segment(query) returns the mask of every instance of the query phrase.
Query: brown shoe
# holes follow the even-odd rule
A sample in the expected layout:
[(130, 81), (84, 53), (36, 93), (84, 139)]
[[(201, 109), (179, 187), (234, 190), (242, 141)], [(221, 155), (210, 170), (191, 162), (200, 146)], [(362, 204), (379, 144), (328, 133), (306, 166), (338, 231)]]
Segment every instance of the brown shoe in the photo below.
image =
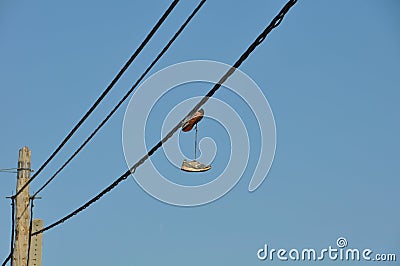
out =
[(182, 127), (182, 131), (187, 132), (191, 130), (194, 126), (196, 124), (202, 119), (204, 114), (204, 110), (202, 109), (201, 109), (195, 113), (192, 117), (185, 120)]

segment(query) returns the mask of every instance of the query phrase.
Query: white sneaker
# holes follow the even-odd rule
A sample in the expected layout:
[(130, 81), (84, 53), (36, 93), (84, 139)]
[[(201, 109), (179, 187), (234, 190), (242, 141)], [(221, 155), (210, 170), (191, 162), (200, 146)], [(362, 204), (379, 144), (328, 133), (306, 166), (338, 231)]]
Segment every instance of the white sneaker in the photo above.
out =
[(189, 172), (203, 172), (208, 170), (211, 169), (211, 165), (206, 165), (199, 162), (195, 160), (189, 161), (188, 162), (185, 158), (182, 164), (181, 169), (181, 170)]

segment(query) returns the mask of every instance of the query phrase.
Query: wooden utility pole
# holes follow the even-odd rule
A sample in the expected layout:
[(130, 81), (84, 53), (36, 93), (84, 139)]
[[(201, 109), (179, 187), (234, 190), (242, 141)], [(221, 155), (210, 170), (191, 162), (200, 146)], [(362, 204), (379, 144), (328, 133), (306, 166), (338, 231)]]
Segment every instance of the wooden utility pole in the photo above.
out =
[[(30, 209), (29, 202), (30, 198), (29, 191), (29, 185), (16, 197), (15, 201), (16, 205), (15, 206), (16, 210), (15, 213), (16, 217), (15, 222), (15, 235), (14, 250), (12, 260), (13, 266), (26, 266), (27, 264), (28, 243), (29, 239), (29, 223)], [(18, 168), (17, 175), (17, 182), (16, 191), (18, 192), (28, 181), (30, 177), (31, 167), (31, 152), (28, 147), (24, 147), (19, 150)]]

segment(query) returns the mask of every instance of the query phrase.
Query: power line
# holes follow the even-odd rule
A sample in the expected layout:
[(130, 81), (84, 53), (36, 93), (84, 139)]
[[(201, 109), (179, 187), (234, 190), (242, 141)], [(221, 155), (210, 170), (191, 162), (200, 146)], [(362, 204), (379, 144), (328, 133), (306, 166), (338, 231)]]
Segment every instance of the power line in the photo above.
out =
[(63, 223), (67, 220), (78, 214), (80, 212), (84, 210), (114, 188), (122, 181), (126, 179), (129, 175), (131, 171), (128, 171), (120, 177), (105, 189), (99, 193), (96, 197), (93, 198), (82, 206), (77, 209), (71, 213), (61, 219), (46, 227), (32, 234), (32, 236), (42, 233), (58, 225)]
[(186, 117), (181, 120), (165, 137), (161, 140), (144, 156), (136, 163), (132, 166), (130, 170), (133, 171), (142, 164), (157, 150), (170, 138), (172, 137), (175, 132), (179, 130), (183, 124), (186, 119), (192, 117), (208, 100), (235, 71), (247, 58), (254, 50), (257, 46), (263, 42), (268, 34), (275, 28), (280, 24), (286, 14), (289, 10), (298, 0), (289, 0), (279, 13), (271, 22), (265, 29), (257, 38), (247, 49), (236, 62), (213, 87), (199, 102), (189, 113)]
[(38, 195), (49, 183), (53, 181), (56, 176), (69, 164), (72, 160), (90, 141), (95, 135), (106, 123), (119, 108), (130, 95), (139, 84), (149, 72), (153, 67), (165, 53), (189, 23), (190, 21), (199, 10), (205, 2), (207, 0), (202, 0), (196, 8), (192, 13), (182, 25), (162, 50), (153, 61), (142, 74), (130, 89), (99, 125), (81, 145), (68, 159), (51, 177), (51, 178), (46, 181), (46, 183), (41, 186), (33, 196), (34, 197)]
[(36, 178), (47, 165), (56, 155), (72, 136), (90, 115), (94, 110), (100, 103), (113, 87), (128, 68), (137, 56), (143, 49), (147, 44), (177, 4), (180, 0), (174, 0), (166, 11), (149, 33), (134, 53), (126, 63), (99, 97), (86, 113), (68, 134), (59, 145), (48, 158), (40, 167), (37, 171), (22, 188), (13, 196), (16, 197)]
[[(12, 208), (11, 221), (12, 224), (11, 229), (11, 241), (10, 252), (8, 256), (4, 261), (2, 264), (2, 266), (5, 266), (10, 259), (12, 259), (14, 248), (14, 239), (15, 221), (15, 199), (13, 198), (11, 198), (11, 204)], [(12, 266), (12, 261), (11, 264)]]
[(137, 162), (133, 166), (110, 185), (100, 192), (99, 194), (71, 213), (50, 225), (32, 234), (33, 235), (42, 233), (58, 225), (63, 223), (87, 208), (109, 192), (128, 177), (132, 173), (142, 164), (159, 148), (181, 127), (186, 117), (191, 117), (201, 106), (205, 104), (208, 100), (234, 72), (247, 58), (254, 50), (257, 46), (263, 42), (269, 33), (281, 23), (286, 14), (297, 1), (298, 0), (289, 0), (279, 13), (256, 39), (247, 49), (236, 62), (213, 87), (192, 110), (187, 116), (183, 119), (160, 141), (144, 156)]
[[(15, 228), (19, 223), (22, 220), (18, 219), (17, 218), (17, 222), (15, 222), (15, 197), (14, 199), (11, 195), (10, 197), (5, 197), (11, 199), (12, 213), (12, 219), (11, 240), (11, 244), (10, 253), (3, 263), (2, 266), (6, 265), (7, 262), (13, 257), (14, 249), (14, 240)], [(21, 214), (21, 216), (27, 211), (31, 202), (28, 202)], [(31, 197), (30, 199), (39, 199), (42, 197), (34, 197), (36, 198)], [(18, 168), (18, 170), (26, 170), (28, 169), (22, 168)], [(31, 217), (33, 217), (32, 207), (31, 210)], [(31, 233), (31, 228), (30, 231)], [(12, 266), (12, 261), (11, 264)]]
[[(149, 66), (139, 79), (136, 82), (128, 92), (121, 100), (113, 110), (99, 126), (83, 144), (85, 144), (91, 136), (95, 134), (95, 133), (115, 111), (122, 103), (139, 83), (155, 64), (167, 50), (173, 42), (183, 30), (187, 25), (190, 21), (200, 9), (206, 0), (202, 0), (187, 19), (156, 58)], [(32, 234), (33, 235), (39, 234), (52, 228), (60, 224), (74, 216), (88, 207), (99, 199), (104, 195), (110, 191), (130, 175), (131, 171), (129, 170), (122, 175), (115, 181), (101, 192), (97, 196), (93, 198), (88, 202), (73, 212), (56, 222)], [(74, 154), (78, 152), (79, 148)], [(40, 191), (38, 190), (35, 195)], [(49, 180), (47, 183), (52, 180)]]
[(11, 259), (12, 255), (11, 251), (10, 253), (7, 258), (6, 258), (2, 264), (2, 266), (5, 266), (10, 259)]
[(17, 168), (2, 168), (4, 169), (0, 169), (0, 172), (7, 173), (17, 173)]
[(4, 169), (0, 169), (0, 172), (7, 173), (18, 173), (18, 170), (29, 170), (30, 172), (34, 172), (34, 170), (27, 168), (2, 168)]

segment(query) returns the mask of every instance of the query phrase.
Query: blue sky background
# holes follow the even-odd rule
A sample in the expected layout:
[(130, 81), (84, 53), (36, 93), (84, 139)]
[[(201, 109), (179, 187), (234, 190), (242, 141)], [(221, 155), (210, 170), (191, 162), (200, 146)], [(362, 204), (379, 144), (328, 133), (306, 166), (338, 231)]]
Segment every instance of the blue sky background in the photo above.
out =
[[(251, 174), (247, 172), (235, 188), (220, 200), (204, 206), (192, 208), (174, 207), (158, 201), (147, 194), (130, 178), (96, 204), (78, 216), (44, 234), (43, 265), (262, 265), (268, 263), (257, 260), (256, 251), (266, 243), (275, 248), (311, 248), (320, 249), (335, 245), (337, 237), (346, 236), (350, 247), (399, 254), (400, 238), (400, 215), (398, 210), (400, 179), (399, 161), (400, 33), (400, 2), (393, 0), (376, 1), (369, 0), (339, 1), (299, 1), (280, 25), (241, 67), (263, 90), (274, 113), (277, 129), (277, 148), (274, 163), (266, 180), (256, 192), (250, 194), (247, 189)], [(16, 167), (18, 149), (25, 145), (32, 149), (32, 168), (37, 169), (100, 94), (150, 30), (170, 3), (165, 1), (18, 1), (0, 0), (0, 168)], [(154, 69), (152, 73), (172, 64), (188, 60), (205, 59), (233, 63), (283, 6), (285, 1), (223, 1), (207, 2), (185, 31)], [(49, 224), (79, 206), (112, 182), (127, 169), (122, 149), (121, 134), (125, 104), (93, 141), (49, 187), (40, 194), (44, 199), (36, 201), (35, 214)], [(195, 1), (181, 1), (158, 33), (100, 107), (30, 188), (34, 192), (86, 137), (136, 79), (196, 5)], [(0, 173), (0, 258), (8, 256), (10, 233), (10, 201), (6, 199), (15, 189), (15, 175)], [(322, 265), (335, 265), (341, 262), (323, 261)], [(221, 91), (215, 95), (222, 98), (231, 96)], [(221, 148), (217, 152), (223, 154), (228, 150)], [(200, 134), (213, 136), (209, 131)]]

